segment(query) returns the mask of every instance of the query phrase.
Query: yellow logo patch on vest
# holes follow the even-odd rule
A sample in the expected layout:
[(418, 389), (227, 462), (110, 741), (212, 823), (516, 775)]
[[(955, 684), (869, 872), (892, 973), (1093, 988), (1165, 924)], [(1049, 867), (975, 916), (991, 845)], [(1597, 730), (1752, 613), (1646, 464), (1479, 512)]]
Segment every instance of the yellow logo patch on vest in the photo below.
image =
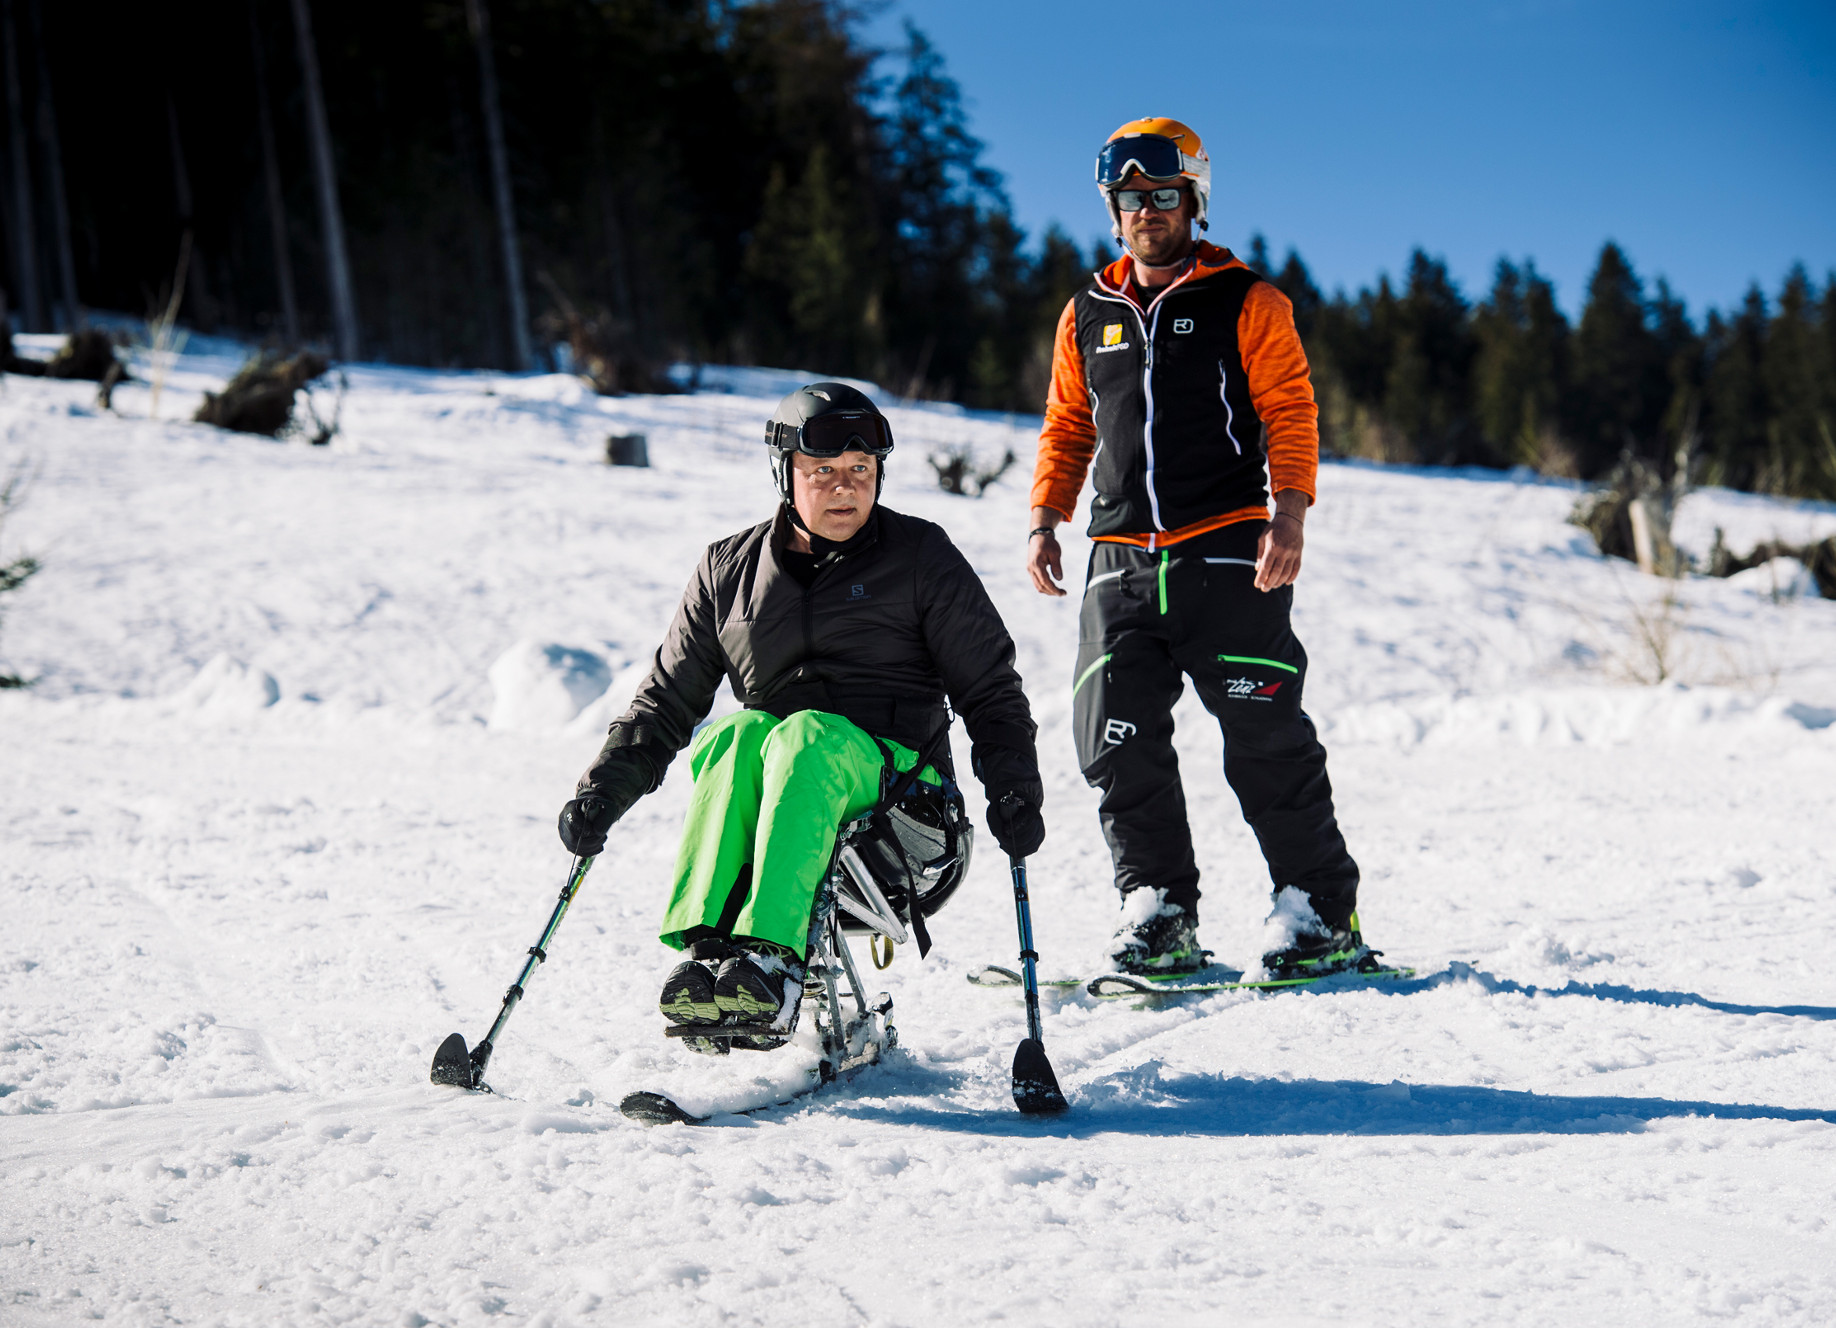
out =
[(1102, 346), (1116, 346), (1120, 344), (1123, 336), (1123, 324), (1119, 322), (1105, 325), (1102, 331)]

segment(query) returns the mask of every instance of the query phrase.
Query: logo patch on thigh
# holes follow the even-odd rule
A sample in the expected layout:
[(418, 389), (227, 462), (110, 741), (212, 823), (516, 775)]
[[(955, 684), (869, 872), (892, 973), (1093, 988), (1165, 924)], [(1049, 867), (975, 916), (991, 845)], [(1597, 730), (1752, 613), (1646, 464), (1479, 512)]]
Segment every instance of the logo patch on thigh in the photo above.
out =
[(1228, 699), (1239, 700), (1272, 701), (1284, 684), (1282, 680), (1264, 684), (1255, 679), (1241, 678), (1226, 679)]

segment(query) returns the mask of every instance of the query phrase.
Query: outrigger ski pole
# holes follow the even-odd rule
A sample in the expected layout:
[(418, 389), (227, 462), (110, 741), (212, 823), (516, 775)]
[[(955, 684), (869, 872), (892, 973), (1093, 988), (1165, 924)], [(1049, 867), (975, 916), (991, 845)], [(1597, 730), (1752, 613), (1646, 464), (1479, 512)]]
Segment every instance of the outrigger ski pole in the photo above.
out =
[(546, 960), (548, 947), (594, 858), (583, 857), (575, 860), (568, 879), (538, 943), (527, 951), (528, 957), (516, 980), (507, 990), (501, 1010), (486, 1036), (468, 1053), (464, 1037), (458, 1032), (451, 1033), (438, 1048), (432, 1062), (430, 1078), (433, 1083), (457, 1087), (472, 1091), (491, 1091), (484, 1081), (484, 1074), (498, 1036), (524, 994), (527, 985), (541, 963)]
[(1037, 955), (1033, 946), (1024, 858), (1009, 857), (1013, 881), (1029, 1035), (1017, 1046), (1012, 1069), (1012, 1093), (1017, 1108), (1024, 1114), (1043, 1114), (1064, 1111), (1068, 1106), (1043, 1046), (1036, 968)]

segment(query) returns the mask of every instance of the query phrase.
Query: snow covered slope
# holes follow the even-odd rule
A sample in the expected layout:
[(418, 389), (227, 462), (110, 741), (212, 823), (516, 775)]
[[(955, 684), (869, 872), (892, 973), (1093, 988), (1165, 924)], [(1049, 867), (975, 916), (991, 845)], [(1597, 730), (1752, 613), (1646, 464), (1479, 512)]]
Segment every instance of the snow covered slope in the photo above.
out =
[[(903, 950), (887, 974), (904, 1048), (829, 1096), (700, 1129), (637, 1127), (614, 1104), (639, 1086), (730, 1109), (768, 1102), (810, 1062), (796, 1050), (707, 1064), (664, 1043), (653, 998), (668, 957), (654, 938), (688, 783), (681, 767), (616, 830), (491, 1065), (499, 1097), (467, 1097), (425, 1082), (432, 1048), (449, 1031), (480, 1037), (566, 873), (553, 818), (636, 682), (702, 546), (769, 512), (759, 425), (791, 377), (710, 373), (698, 396), (600, 400), (567, 379), (356, 368), (334, 445), (276, 444), (180, 422), (235, 359), (188, 355), (168, 383), (157, 422), (134, 385), (98, 416), (88, 384), (2, 380), (0, 460), (37, 473), (0, 556), (31, 550), (46, 569), (6, 605), (0, 669), (42, 678), (0, 703), (0, 1321), (8, 1324), (943, 1323), (1832, 1323), (1836, 1311), (1836, 988), (1825, 953), (1836, 892), (1836, 607), (1767, 578), (1662, 583), (1600, 558), (1564, 519), (1573, 489), (1525, 476), (1325, 466), (1296, 611), (1372, 942), (1423, 976), (1398, 988), (1187, 998), (1154, 1008), (1049, 997), (1046, 1041), (1074, 1111), (1044, 1123), (1012, 1112), (1007, 1065), (1025, 1025), (1017, 998), (968, 986), (966, 972), (1015, 951), (1007, 880), (993, 851), (938, 920), (929, 961)], [(1036, 933), (1048, 972), (1090, 967), (1116, 907), (1090, 793), (1076, 772), (1067, 719), (1077, 603), (1035, 596), (1020, 571), (1033, 421), (901, 408), (886, 502), (948, 526), (1015, 631), (1048, 767), (1048, 841), (1033, 865)], [(1268, 881), (1220, 773), (1218, 733), (1190, 695), (1178, 715), (1206, 887), (1204, 938), (1227, 961), (1254, 959)], [(1836, 510), (1709, 492), (1688, 499), (1679, 526), (1691, 547), (1836, 531)], [(1021, 454), (1015, 474), (977, 502), (936, 492), (924, 453), (959, 443)], [(648, 434), (651, 470), (603, 465), (611, 432)]]

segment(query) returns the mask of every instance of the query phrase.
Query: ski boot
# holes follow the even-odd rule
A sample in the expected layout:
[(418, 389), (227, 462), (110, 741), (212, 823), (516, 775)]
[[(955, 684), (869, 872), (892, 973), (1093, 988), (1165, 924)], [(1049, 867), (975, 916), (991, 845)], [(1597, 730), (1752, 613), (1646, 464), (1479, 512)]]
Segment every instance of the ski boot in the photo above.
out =
[(1316, 978), (1347, 971), (1366, 971), (1379, 967), (1377, 959), (1381, 952), (1373, 950), (1363, 942), (1355, 910), (1344, 927), (1329, 926), (1315, 917), (1310, 925), (1297, 930), (1290, 944), (1262, 955), (1262, 966), (1271, 979)]
[(787, 1043), (795, 1031), (804, 990), (805, 967), (789, 948), (755, 940), (747, 948), (737, 949), (720, 963), (712, 993), (724, 1024), (770, 1025), (770, 1035), (730, 1038), (730, 1044), (741, 1049), (772, 1050)]
[[(723, 1022), (723, 1014), (717, 992), (718, 968), (738, 953), (731, 943), (719, 938), (708, 938), (694, 942), (687, 951), (689, 957), (672, 969), (665, 981), (659, 999), (659, 1009), (670, 1022), (678, 1025), (715, 1026)], [(710, 1055), (727, 1055), (729, 1048), (727, 1041), (701, 1037), (686, 1037), (682, 1040), (691, 1050)]]
[(1109, 945), (1106, 958), (1114, 971), (1144, 977), (1164, 977), (1196, 971), (1207, 966), (1212, 953), (1198, 946), (1195, 916), (1180, 904), (1166, 902), (1164, 889), (1142, 887), (1123, 896), (1123, 918)]

